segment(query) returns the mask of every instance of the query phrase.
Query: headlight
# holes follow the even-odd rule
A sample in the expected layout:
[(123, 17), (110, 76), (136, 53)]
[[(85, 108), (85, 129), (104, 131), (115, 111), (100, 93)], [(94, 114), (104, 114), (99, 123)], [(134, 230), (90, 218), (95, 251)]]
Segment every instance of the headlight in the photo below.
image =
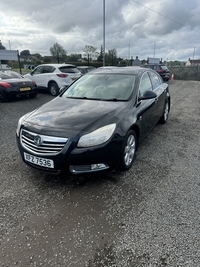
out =
[(98, 129), (90, 133), (85, 135), (80, 138), (77, 146), (80, 147), (89, 147), (98, 145), (103, 143), (107, 141), (112, 135), (116, 127), (116, 124), (111, 124), (106, 126), (105, 126)]
[(19, 119), (16, 131), (17, 135), (18, 137), (19, 135), (21, 126), (23, 121), (28, 117), (31, 112), (30, 112), (26, 114)]

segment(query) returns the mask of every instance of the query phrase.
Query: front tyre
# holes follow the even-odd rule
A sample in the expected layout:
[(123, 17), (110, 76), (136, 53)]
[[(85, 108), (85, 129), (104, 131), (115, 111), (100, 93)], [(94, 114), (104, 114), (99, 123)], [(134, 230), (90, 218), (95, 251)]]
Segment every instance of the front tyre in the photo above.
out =
[(121, 161), (121, 168), (122, 170), (126, 170), (130, 169), (134, 160), (135, 155), (137, 147), (137, 137), (136, 133), (132, 130), (130, 130), (127, 134), (124, 141), (122, 154)]
[(51, 83), (50, 83), (48, 87), (49, 89), (50, 94), (53, 96), (57, 96), (59, 93), (59, 88), (57, 84), (58, 83), (53, 82)]

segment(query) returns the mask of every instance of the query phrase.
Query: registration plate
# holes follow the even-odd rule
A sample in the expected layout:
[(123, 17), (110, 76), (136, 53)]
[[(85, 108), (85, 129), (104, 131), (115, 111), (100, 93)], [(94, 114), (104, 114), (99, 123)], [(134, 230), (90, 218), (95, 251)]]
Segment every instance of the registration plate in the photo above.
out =
[(27, 161), (33, 164), (38, 165), (44, 167), (50, 168), (54, 168), (54, 164), (53, 160), (39, 157), (38, 156), (34, 156), (24, 152), (24, 157), (25, 161)]
[(23, 87), (25, 88), (20, 88), (20, 91), (27, 91), (32, 89), (29, 87)]
[(73, 81), (77, 79), (78, 78), (71, 78)]

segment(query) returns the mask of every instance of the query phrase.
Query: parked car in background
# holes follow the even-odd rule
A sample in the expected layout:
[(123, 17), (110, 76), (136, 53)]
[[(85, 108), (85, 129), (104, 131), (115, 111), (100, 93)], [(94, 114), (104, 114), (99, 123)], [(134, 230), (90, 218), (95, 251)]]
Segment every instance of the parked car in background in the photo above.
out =
[(142, 67), (150, 68), (154, 70), (162, 77), (163, 81), (168, 81), (170, 78), (170, 74), (169, 70), (166, 65), (162, 64), (146, 64)]
[(139, 144), (154, 126), (159, 122), (166, 123), (170, 109), (170, 96), (168, 86), (155, 71), (146, 68), (134, 67), (102, 67), (84, 75), (72, 84), (57, 97), (34, 111), (26, 114), (19, 119), (16, 133), (18, 146), (21, 156), (25, 163), (30, 166), (46, 172), (59, 173), (81, 174), (104, 171), (110, 171), (118, 169), (127, 170), (131, 167)]
[(91, 71), (97, 69), (95, 67), (91, 66), (77, 66), (77, 68), (83, 75)]
[(0, 101), (4, 102), (9, 100), (13, 98), (28, 97), (32, 97), (32, 98), (37, 96), (38, 91), (36, 83), (29, 79), (21, 77), (12, 77), (9, 75), (1, 71), (0, 72)]
[(36, 82), (38, 88), (41, 88), (49, 91), (51, 95), (56, 96), (59, 94), (59, 88), (66, 85), (70, 85), (72, 83), (81, 76), (81, 72), (77, 69), (75, 65), (69, 64), (41, 64), (43, 65), (38, 65), (33, 71), (29, 73), (24, 75), (24, 77), (26, 77)]

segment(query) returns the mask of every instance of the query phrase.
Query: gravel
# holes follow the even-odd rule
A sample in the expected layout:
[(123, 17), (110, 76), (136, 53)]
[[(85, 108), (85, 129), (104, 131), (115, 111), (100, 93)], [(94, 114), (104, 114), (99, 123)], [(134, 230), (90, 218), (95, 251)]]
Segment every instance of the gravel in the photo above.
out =
[(101, 267), (156, 267), (169, 266), (200, 267), (200, 166), (199, 162), (200, 152), (200, 83), (195, 81), (178, 81), (174, 80), (169, 82), (172, 104), (168, 122), (164, 125), (157, 125), (140, 146), (134, 164), (128, 172), (115, 172), (104, 175), (89, 175), (85, 177), (80, 176), (63, 178), (42, 173), (27, 166), (22, 162), (16, 145), (15, 134), (18, 119), (24, 114), (53, 99), (49, 94), (40, 93), (36, 99), (23, 99), (6, 103), (0, 103), (0, 184), (0, 266), (18, 266), (22, 267), (33, 266)]

